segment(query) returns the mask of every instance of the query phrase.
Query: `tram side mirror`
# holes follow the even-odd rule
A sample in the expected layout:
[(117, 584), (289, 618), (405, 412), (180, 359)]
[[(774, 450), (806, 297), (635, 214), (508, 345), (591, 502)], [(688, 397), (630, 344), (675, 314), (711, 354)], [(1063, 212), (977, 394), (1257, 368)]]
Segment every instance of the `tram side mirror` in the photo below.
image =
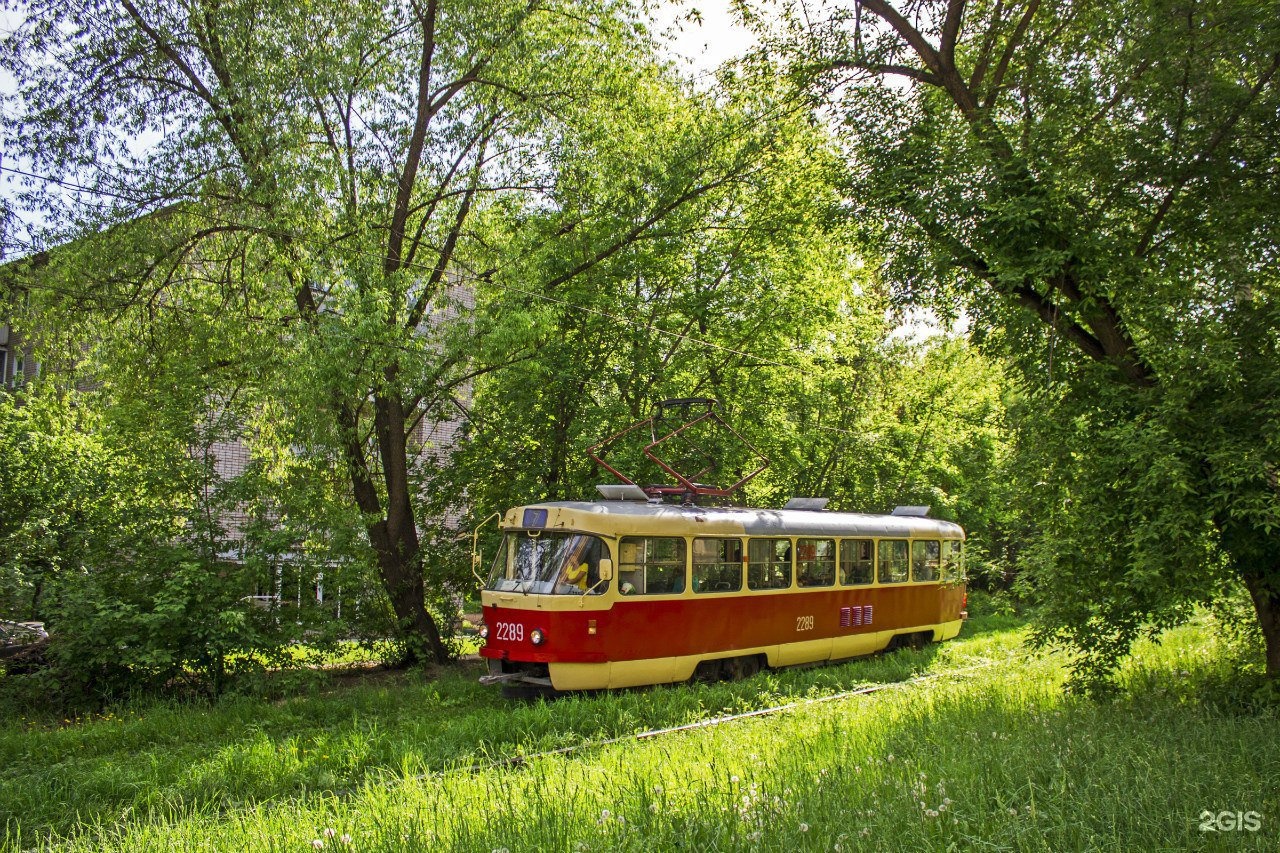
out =
[(598, 564), (598, 572), (600, 580), (606, 582), (612, 580), (613, 576), (613, 564), (610, 558), (601, 558)]

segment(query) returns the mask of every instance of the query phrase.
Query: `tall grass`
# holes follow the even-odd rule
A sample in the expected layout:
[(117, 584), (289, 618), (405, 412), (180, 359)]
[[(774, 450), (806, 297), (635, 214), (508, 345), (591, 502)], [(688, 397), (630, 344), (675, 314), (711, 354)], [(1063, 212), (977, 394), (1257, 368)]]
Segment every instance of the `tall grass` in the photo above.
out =
[[(1160, 646), (1145, 647), (1125, 675), (1127, 690), (1116, 704), (1099, 705), (1063, 695), (1061, 660), (1023, 654), (1020, 629), (993, 619), (949, 644), (834, 667), (766, 674), (746, 682), (573, 697), (552, 703), (510, 704), (460, 674), (430, 683), (408, 679), (271, 703), (238, 699), (207, 709), (151, 704), (72, 726), (10, 722), (0, 735), (0, 814), (6, 846), (101, 850), (314, 850), (445, 850), (1067, 849), (1276, 849), (1280, 819), (1280, 753), (1272, 714), (1232, 715), (1198, 705), (1196, 686), (1226, 664), (1203, 624), (1178, 630)], [(865, 695), (801, 705), (784, 713), (654, 738), (596, 745), (617, 736), (805, 698), (821, 698), (862, 684), (897, 683), (926, 672), (939, 677)], [(1204, 811), (1256, 812), (1260, 829), (1203, 832)], [(585, 746), (568, 754), (540, 755), (571, 744)]]

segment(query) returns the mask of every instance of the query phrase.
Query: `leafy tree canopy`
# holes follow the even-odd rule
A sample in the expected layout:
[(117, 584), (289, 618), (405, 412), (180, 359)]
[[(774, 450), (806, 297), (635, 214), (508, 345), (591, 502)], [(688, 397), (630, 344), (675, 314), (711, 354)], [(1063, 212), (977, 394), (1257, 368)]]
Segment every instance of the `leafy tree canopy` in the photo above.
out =
[(1234, 581), (1247, 587), (1266, 646), (1267, 673), (1280, 676), (1280, 439), (1276, 426), (1280, 386), (1280, 230), (1280, 79), (1280, 22), (1273, 5), (1249, 0), (1095, 2), (858, 2), (847, 4), (785, 3), (773, 50), (839, 127), (849, 165), (847, 197), (866, 234), (884, 247), (897, 299), (969, 316), (977, 341), (1017, 362), (1025, 396), (1020, 443), (1027, 513), (1038, 534), (1024, 561), (1028, 582), (1045, 600), (1039, 642), (1065, 642), (1080, 652), (1079, 684), (1097, 685), (1145, 628), (1166, 626)]

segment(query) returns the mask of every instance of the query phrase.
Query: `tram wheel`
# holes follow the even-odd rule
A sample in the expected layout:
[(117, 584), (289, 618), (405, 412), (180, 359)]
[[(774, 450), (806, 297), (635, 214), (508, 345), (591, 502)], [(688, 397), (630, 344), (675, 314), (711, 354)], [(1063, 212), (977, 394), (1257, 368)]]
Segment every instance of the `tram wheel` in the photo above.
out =
[(725, 662), (725, 671), (730, 680), (737, 681), (747, 679), (758, 673), (761, 667), (759, 657), (755, 655), (734, 658)]

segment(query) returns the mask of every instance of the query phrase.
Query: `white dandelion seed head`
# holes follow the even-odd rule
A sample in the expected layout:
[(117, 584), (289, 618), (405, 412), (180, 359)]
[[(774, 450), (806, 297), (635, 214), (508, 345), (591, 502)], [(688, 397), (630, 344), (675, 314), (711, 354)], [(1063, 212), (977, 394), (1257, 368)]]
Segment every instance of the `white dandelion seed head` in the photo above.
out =
[(323, 834), (325, 838), (333, 838), (336, 834), (336, 829), (329, 827), (324, 829)]
[(800, 823), (799, 828), (802, 833), (808, 832), (810, 827), (807, 823)]
[(313, 848), (318, 850), (324, 848), (324, 840), (319, 838), (312, 840), (311, 845)]

